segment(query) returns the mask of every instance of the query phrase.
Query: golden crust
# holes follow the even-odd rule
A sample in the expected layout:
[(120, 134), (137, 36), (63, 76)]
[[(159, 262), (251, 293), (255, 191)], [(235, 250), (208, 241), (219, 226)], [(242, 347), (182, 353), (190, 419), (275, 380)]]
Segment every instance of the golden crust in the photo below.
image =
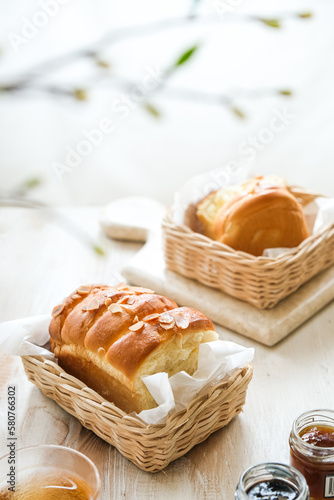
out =
[(286, 187), (286, 180), (275, 176), (270, 175), (268, 176), (258, 176), (247, 180), (240, 184), (227, 186), (218, 190), (211, 192), (197, 203), (196, 212), (197, 218), (200, 222), (203, 231), (198, 231), (215, 240), (214, 229), (215, 218), (218, 212), (224, 205), (237, 196), (248, 193), (256, 189), (263, 189), (274, 186)]
[[(159, 346), (173, 338), (177, 339), (179, 334), (184, 337), (199, 332), (214, 330), (213, 323), (201, 313), (191, 308), (182, 307), (168, 311), (173, 321), (170, 323), (161, 323), (160, 318), (164, 315), (161, 315), (153, 321), (145, 322), (142, 328), (138, 331), (128, 331), (118, 340), (112, 344), (107, 353), (106, 358), (113, 366), (123, 373), (130, 379), (134, 376), (152, 352), (156, 350)], [(186, 328), (179, 327), (176, 322), (178, 317), (183, 318), (187, 324)]]
[(302, 208), (295, 197), (288, 190), (285, 180), (275, 176), (259, 177), (249, 179), (240, 185), (230, 186), (211, 193), (201, 200), (197, 206), (196, 216), (202, 225), (204, 234), (212, 239), (219, 241), (231, 247), (257, 256), (262, 255), (264, 249), (282, 247), (290, 248), (298, 246), (309, 234)]
[(262, 255), (264, 249), (269, 248), (285, 247), (290, 248), (298, 246), (309, 234), (302, 208), (296, 199), (287, 189), (275, 187), (249, 193), (242, 196), (237, 196), (223, 206), (217, 214), (214, 225), (214, 233), (215, 239), (233, 248), (258, 256)]
[(201, 313), (191, 308), (180, 307), (172, 300), (138, 287), (111, 287), (100, 285), (81, 287), (67, 298), (62, 305), (55, 307), (49, 329), (52, 350), (58, 358), (60, 365), (69, 373), (76, 376), (105, 397), (127, 411), (138, 411), (154, 406), (151, 398), (141, 380), (141, 376), (162, 371), (172, 374), (183, 369), (191, 373), (196, 369), (199, 343), (217, 339), (212, 322)]
[(125, 385), (102, 368), (98, 366), (92, 361), (81, 356), (68, 345), (63, 345), (57, 347), (55, 353), (59, 360), (60, 366), (68, 373), (76, 377), (88, 386), (97, 392), (103, 397), (128, 413), (135, 411), (139, 413), (143, 409), (147, 409), (156, 405), (152, 397), (147, 400), (146, 408), (142, 408), (142, 401), (140, 395), (131, 390)]

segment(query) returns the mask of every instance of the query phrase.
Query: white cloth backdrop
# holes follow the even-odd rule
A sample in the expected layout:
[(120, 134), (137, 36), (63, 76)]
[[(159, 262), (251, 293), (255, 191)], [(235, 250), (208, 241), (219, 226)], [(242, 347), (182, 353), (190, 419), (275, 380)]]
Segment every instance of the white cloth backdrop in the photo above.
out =
[[(231, 7), (232, 12), (256, 12), (273, 18), (279, 13), (313, 11), (314, 19), (304, 21), (288, 20), (280, 31), (252, 22), (231, 23), (224, 20), (212, 25), (201, 25), (175, 29), (114, 44), (105, 54), (116, 74), (141, 81), (148, 73), (148, 68), (165, 68), (185, 49), (196, 43), (202, 44), (198, 54), (171, 79), (170, 84), (175, 86), (222, 93), (232, 89), (291, 88), (294, 92), (294, 98), (269, 97), (258, 99), (238, 99), (236, 104), (246, 112), (248, 118), (242, 122), (223, 107), (176, 100), (160, 95), (149, 100), (163, 113), (158, 121), (138, 107), (124, 120), (110, 109), (125, 91), (105, 86), (92, 92), (88, 102), (76, 102), (67, 98), (32, 95), (0, 96), (0, 189), (10, 189), (31, 176), (41, 176), (45, 182), (31, 194), (48, 203), (81, 205), (107, 202), (117, 197), (132, 194), (148, 195), (167, 203), (171, 203), (173, 192), (190, 176), (223, 166), (226, 162), (254, 157), (251, 168), (258, 173), (274, 173), (288, 177), (289, 182), (303, 185), (318, 192), (333, 195), (334, 60), (333, 2), (326, 0), (225, 1), (219, 2)], [(9, 39), (12, 34), (20, 34), (26, 20), (34, 20), (44, 0), (14, 0), (2, 5), (0, 19), (2, 55), (0, 59), (0, 76), (2, 81), (41, 61), (89, 43), (112, 28), (149, 22), (161, 18), (181, 15), (189, 9), (190, 1), (172, 0), (168, 2), (126, 0), (122, 2), (103, 0), (63, 0), (58, 12), (25, 43), (15, 51)], [(53, 161), (64, 162), (67, 148), (73, 148), (105, 118), (117, 121), (114, 132), (104, 134), (102, 142), (91, 151), (71, 173), (66, 173), (61, 184), (52, 169)], [(52, 75), (51, 82), (58, 78), (70, 79), (85, 87), (85, 65), (71, 64), (68, 72)], [(207, 12), (215, 12), (212, 2), (203, 2), (202, 9)], [(278, 121), (285, 108), (292, 117)]]

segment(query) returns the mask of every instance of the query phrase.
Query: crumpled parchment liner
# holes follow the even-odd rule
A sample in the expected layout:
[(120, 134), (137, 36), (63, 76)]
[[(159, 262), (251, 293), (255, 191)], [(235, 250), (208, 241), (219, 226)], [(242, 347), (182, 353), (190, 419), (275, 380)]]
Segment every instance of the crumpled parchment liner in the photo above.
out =
[[(191, 400), (214, 384), (231, 375), (239, 368), (246, 366), (253, 359), (254, 349), (241, 346), (232, 342), (218, 340), (200, 345), (197, 371), (191, 376), (184, 372), (180, 372), (169, 378), (166, 372), (143, 377), (143, 381), (159, 406), (153, 409), (143, 411), (137, 416), (148, 424), (161, 424), (165, 422), (168, 413), (177, 411), (187, 406)], [(54, 355), (49, 349), (49, 340), (48, 327), (52, 317), (48, 315), (41, 315), (7, 322), (0, 324), (0, 352), (13, 355), (41, 355), (56, 362)]]

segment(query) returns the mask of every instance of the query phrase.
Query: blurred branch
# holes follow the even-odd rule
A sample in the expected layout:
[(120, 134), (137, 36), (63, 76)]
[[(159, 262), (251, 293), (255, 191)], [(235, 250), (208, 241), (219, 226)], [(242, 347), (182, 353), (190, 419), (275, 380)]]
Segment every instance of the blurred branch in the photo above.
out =
[[(26, 91), (36, 91), (51, 95), (65, 96), (81, 101), (87, 100), (90, 88), (99, 84), (102, 80), (112, 86), (119, 86), (131, 92), (139, 86), (139, 82), (114, 75), (107, 74), (110, 64), (102, 58), (100, 52), (114, 43), (129, 38), (148, 35), (168, 29), (196, 23), (222, 23), (218, 13), (201, 15), (196, 14), (199, 1), (193, 0), (191, 13), (182, 17), (164, 19), (145, 24), (115, 29), (106, 34), (89, 47), (83, 48), (47, 61), (40, 63), (26, 73), (10, 83), (0, 83), (0, 93), (11, 94)], [(195, 44), (183, 52), (163, 74), (161, 82), (148, 95), (161, 91), (165, 97), (199, 102), (205, 104), (215, 104), (227, 106), (238, 118), (244, 118), (244, 113), (234, 103), (235, 98), (238, 97), (238, 91), (229, 94), (223, 93), (206, 92), (169, 86), (166, 81), (182, 66), (192, 59), (199, 49), (199, 45)], [(39, 81), (41, 76), (48, 76), (57, 70), (64, 68), (81, 58), (88, 58), (105, 71), (101, 79), (101, 72), (91, 81), (82, 86), (54, 84)], [(224, 22), (258, 22), (270, 28), (276, 29), (281, 27), (284, 20), (289, 19), (307, 19), (311, 17), (311, 13), (307, 12), (295, 13), (287, 13), (277, 18), (266, 18), (249, 14), (229, 13), (224, 12)], [(288, 89), (271, 89), (267, 90), (247, 91), (239, 91), (239, 97), (251, 98), (277, 94), (284, 96), (290, 96), (292, 92)], [(160, 117), (160, 113), (152, 103), (148, 103), (146, 99), (141, 106), (155, 118)]]
[[(93, 59), (103, 67), (107, 67), (108, 63), (101, 59), (99, 53), (111, 45), (122, 40), (140, 36), (147, 36), (154, 33), (159, 33), (163, 30), (191, 25), (195, 23), (208, 24), (218, 24), (223, 22), (218, 13), (204, 15), (190, 14), (185, 16), (163, 19), (146, 24), (124, 27), (115, 29), (104, 35), (97, 41), (91, 45), (40, 63), (33, 67), (23, 76), (8, 84), (0, 84), (0, 91), (7, 92), (22, 90), (32, 81), (63, 68), (77, 60), (84, 58), (88, 58)], [(258, 22), (272, 28), (280, 27), (283, 21), (287, 19), (308, 19), (313, 15), (309, 12), (285, 13), (281, 18), (271, 19), (249, 14), (229, 13), (224, 13), (224, 22), (234, 23), (247, 22)], [(56, 88), (53, 88), (52, 93), (56, 93)]]
[(1, 204), (1, 200), (4, 199), (8, 200), (13, 199), (17, 199), (24, 200), (28, 193), (36, 187), (43, 183), (43, 179), (34, 175), (33, 177), (29, 177), (22, 182), (13, 189), (12, 188), (9, 192), (5, 191), (0, 191), (0, 206)]
[(83, 244), (101, 256), (105, 255), (104, 251), (91, 237), (82, 227), (75, 223), (68, 217), (56, 209), (38, 201), (25, 198), (25, 196), (20, 196), (18, 190), (7, 194), (5, 193), (0, 194), (0, 207), (13, 207), (33, 209), (38, 211), (46, 220), (58, 224), (63, 229), (76, 238)]
[[(144, 108), (154, 117), (160, 117), (160, 112), (154, 107), (152, 103), (148, 103), (147, 98), (158, 93), (167, 98), (200, 103), (206, 105), (219, 105), (227, 107), (239, 118), (244, 118), (245, 114), (238, 108), (234, 104), (237, 99), (253, 99), (264, 98), (277, 95), (289, 97), (293, 92), (289, 89), (266, 88), (262, 89), (235, 89), (229, 93), (204, 91), (172, 86), (166, 83), (172, 70), (167, 70), (165, 79), (155, 87), (155, 89), (148, 92), (145, 101), (142, 103)], [(67, 97), (74, 97), (79, 100), (86, 100), (92, 87), (103, 86), (114, 87), (119, 88), (130, 93), (140, 85), (140, 82), (128, 78), (115, 75), (107, 75), (103, 77), (97, 76), (85, 89), (62, 87), (56, 87), (52, 85), (42, 85), (34, 82), (19, 90), (30, 90)]]
[(7, 192), (5, 191), (0, 192), (0, 207), (13, 207), (33, 209), (38, 211), (46, 220), (57, 224), (73, 236), (77, 238), (83, 244), (95, 252), (99, 255), (104, 255), (103, 249), (93, 241), (89, 234), (81, 227), (75, 223), (68, 217), (56, 209), (36, 200), (32, 200), (27, 197), (28, 192), (42, 183), (43, 181), (40, 177), (34, 176), (27, 179), (15, 188)]

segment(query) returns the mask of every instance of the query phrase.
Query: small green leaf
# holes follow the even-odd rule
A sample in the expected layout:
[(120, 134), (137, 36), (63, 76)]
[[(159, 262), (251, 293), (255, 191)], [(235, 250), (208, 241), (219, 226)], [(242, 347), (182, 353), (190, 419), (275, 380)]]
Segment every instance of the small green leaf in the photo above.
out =
[(288, 89), (282, 89), (277, 92), (281, 95), (287, 96), (291, 96), (292, 95), (292, 91)]
[(87, 94), (86, 90), (82, 89), (75, 89), (73, 93), (74, 97), (78, 100), (85, 101), (83, 100), (87, 100)]
[(188, 61), (195, 53), (198, 50), (199, 46), (197, 45), (194, 46), (184, 52), (174, 64), (175, 67), (181, 66), (182, 65)]
[(37, 177), (32, 177), (23, 182), (22, 187), (26, 189), (31, 189), (41, 184), (42, 182), (41, 178)]
[(264, 24), (270, 27), (275, 28), (281, 28), (281, 24), (279, 20), (278, 19), (274, 19), (260, 18), (259, 20)]
[(154, 117), (156, 118), (160, 118), (161, 116), (161, 114), (159, 110), (152, 104), (148, 102), (147, 102), (145, 103), (144, 104), (144, 109)]
[(300, 18), (305, 19), (310, 18), (314, 15), (310, 12), (301, 12), (303, 13), (299, 13), (298, 16)]
[(238, 118), (243, 119), (245, 118), (245, 115), (243, 111), (239, 108), (235, 106), (231, 106), (231, 110)]
[(104, 250), (99, 246), (98, 245), (94, 245), (93, 248), (94, 251), (99, 255), (104, 256), (105, 254)]

